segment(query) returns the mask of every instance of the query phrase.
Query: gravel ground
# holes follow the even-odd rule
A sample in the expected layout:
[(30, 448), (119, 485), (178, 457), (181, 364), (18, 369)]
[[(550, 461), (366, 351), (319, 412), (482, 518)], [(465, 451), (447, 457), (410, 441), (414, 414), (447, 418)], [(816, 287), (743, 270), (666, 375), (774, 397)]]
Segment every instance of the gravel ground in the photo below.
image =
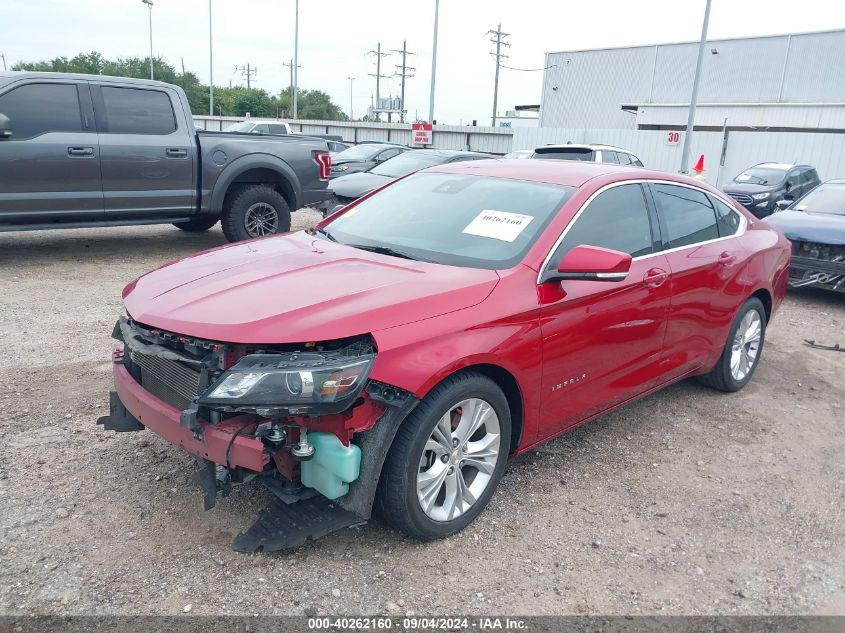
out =
[[(195, 461), (150, 433), (113, 434), (100, 430), (94, 420), (106, 412), (110, 377), (111, 328), (120, 310), (120, 289), (132, 278), (175, 257), (225, 243), (219, 227), (203, 235), (188, 235), (171, 227), (130, 228), (0, 234), (0, 500), (0, 612), (7, 614), (258, 614), (371, 613), (626, 614), (845, 614), (845, 410), (845, 354), (807, 348), (802, 338), (845, 344), (845, 297), (814, 290), (792, 293), (769, 330), (765, 353), (753, 381), (742, 393), (723, 396), (688, 380), (631, 405), (512, 461), (491, 506), (465, 532), (428, 545), (412, 541), (378, 523), (337, 533), (289, 554), (241, 555), (228, 549), (233, 536), (250, 524), (268, 497), (259, 486), (242, 486), (210, 512), (201, 512), (201, 493), (190, 481)], [(295, 227), (314, 222), (316, 213), (295, 213)]]

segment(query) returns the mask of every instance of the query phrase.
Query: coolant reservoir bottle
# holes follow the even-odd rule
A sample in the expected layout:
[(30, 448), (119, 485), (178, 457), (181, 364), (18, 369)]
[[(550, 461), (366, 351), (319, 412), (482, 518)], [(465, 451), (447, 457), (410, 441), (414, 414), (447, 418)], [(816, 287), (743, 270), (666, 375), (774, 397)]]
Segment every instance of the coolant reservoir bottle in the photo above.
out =
[(314, 446), (315, 451), (312, 459), (301, 463), (301, 478), (303, 485), (315, 489), (329, 499), (336, 499), (348, 493), (349, 483), (357, 479), (360, 473), (361, 451), (357, 445), (344, 446), (340, 439), (330, 433), (308, 432), (308, 442)]

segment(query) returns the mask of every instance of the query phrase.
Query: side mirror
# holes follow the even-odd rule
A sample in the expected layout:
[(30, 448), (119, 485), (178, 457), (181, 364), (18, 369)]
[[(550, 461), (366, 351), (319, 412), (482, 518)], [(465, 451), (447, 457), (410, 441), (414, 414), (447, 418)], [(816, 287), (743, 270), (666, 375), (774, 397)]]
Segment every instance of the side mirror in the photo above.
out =
[(559, 265), (556, 273), (549, 273), (545, 281), (572, 280), (621, 281), (626, 278), (631, 266), (632, 258), (630, 254), (599, 247), (582, 245), (574, 248), (563, 258)]
[(784, 198), (776, 202), (776, 206), (778, 210), (784, 210), (788, 208), (792, 204), (793, 200), (790, 198), (788, 199)]
[(7, 116), (0, 114), (0, 140), (9, 139), (12, 135), (11, 122)]

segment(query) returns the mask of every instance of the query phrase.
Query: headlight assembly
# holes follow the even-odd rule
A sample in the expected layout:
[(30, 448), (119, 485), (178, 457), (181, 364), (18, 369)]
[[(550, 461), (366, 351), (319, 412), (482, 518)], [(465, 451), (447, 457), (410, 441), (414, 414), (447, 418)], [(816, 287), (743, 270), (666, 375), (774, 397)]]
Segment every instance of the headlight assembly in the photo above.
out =
[(353, 357), (317, 352), (285, 352), (247, 355), (222, 375), (199, 399), (200, 406), (232, 410), (281, 409), (291, 415), (339, 413), (349, 407), (361, 393), (375, 359), (374, 354)]
[(332, 171), (346, 171), (349, 169), (348, 165), (339, 165), (337, 166), (332, 168)]
[(771, 193), (769, 192), (762, 192), (764, 193), (753, 194), (752, 197), (755, 200), (764, 200), (768, 199), (771, 195)]

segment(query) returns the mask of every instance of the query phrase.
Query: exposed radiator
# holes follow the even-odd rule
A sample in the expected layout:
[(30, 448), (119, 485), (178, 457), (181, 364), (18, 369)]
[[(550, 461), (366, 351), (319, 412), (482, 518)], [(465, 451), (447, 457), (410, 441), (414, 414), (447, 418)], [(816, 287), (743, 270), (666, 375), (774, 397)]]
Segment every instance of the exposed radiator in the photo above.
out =
[(150, 393), (161, 400), (180, 410), (187, 408), (199, 392), (200, 372), (196, 369), (179, 361), (162, 358), (157, 356), (132, 350), (131, 359), (141, 370), (141, 386)]

